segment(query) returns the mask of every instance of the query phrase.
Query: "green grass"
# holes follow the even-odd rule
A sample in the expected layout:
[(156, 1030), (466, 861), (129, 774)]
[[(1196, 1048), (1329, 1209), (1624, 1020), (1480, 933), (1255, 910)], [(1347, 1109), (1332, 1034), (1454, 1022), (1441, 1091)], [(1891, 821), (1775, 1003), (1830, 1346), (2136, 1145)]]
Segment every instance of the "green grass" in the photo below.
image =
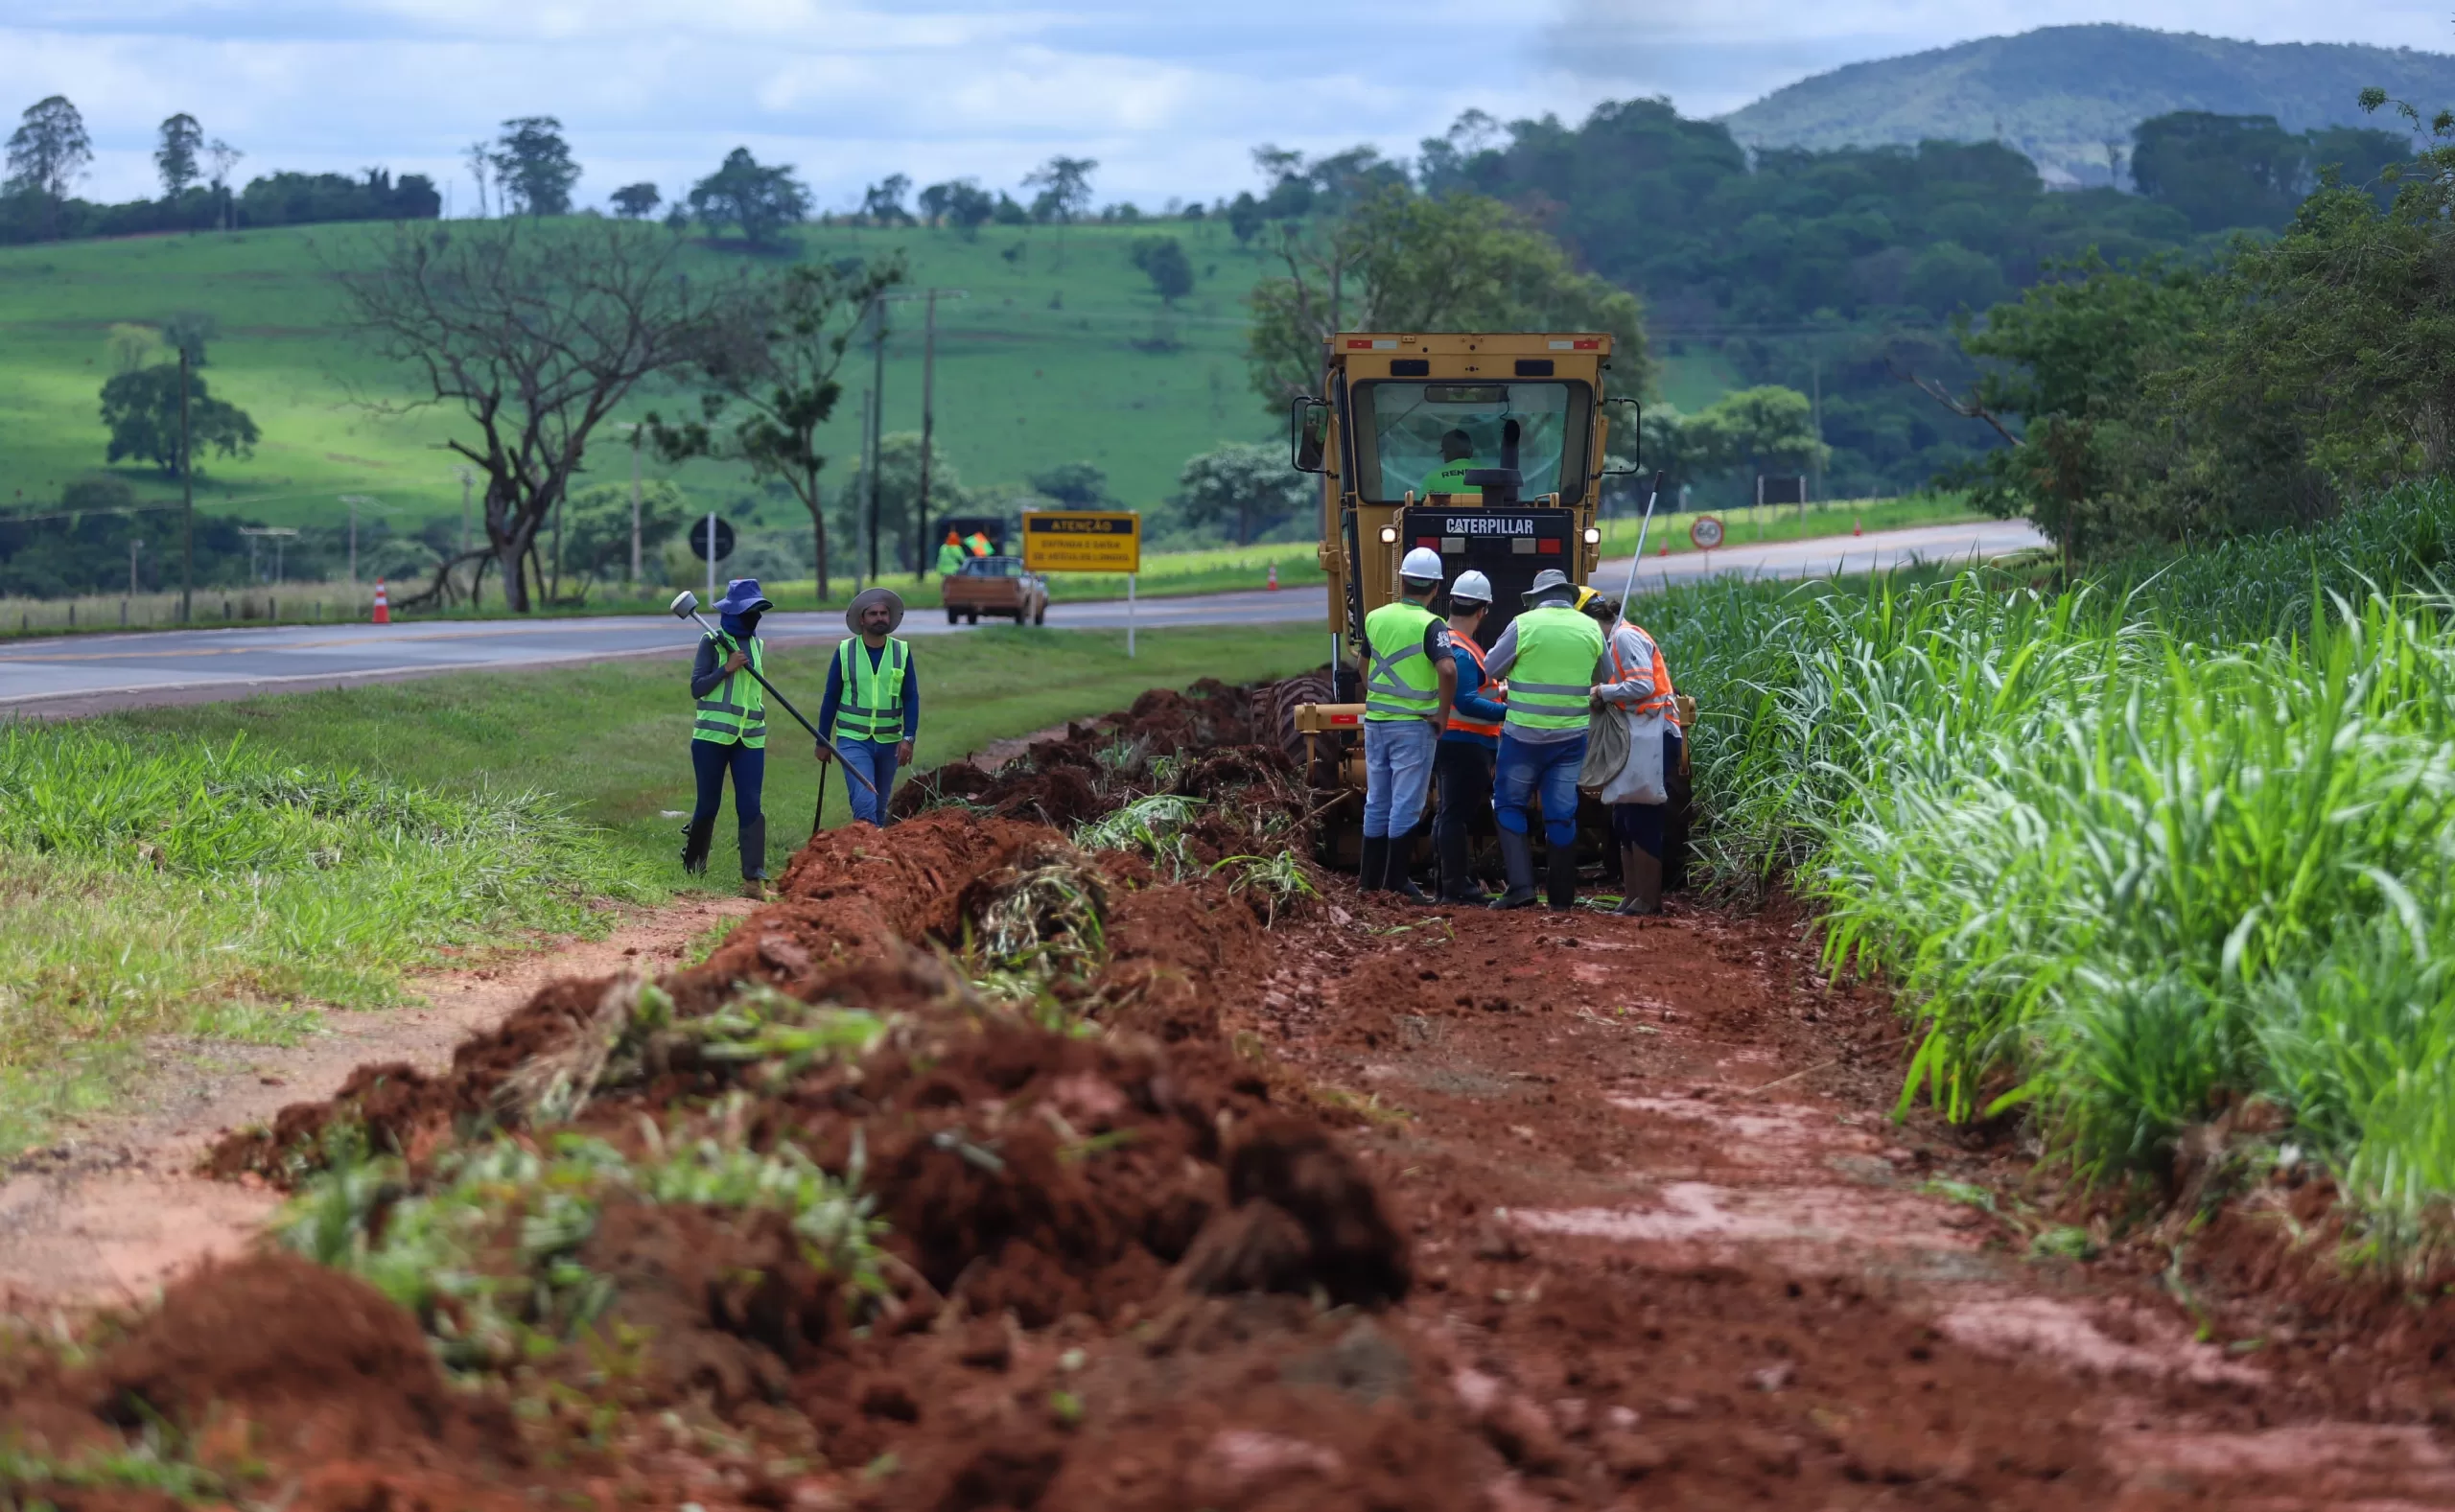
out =
[[(180, 1033), (264, 1043), (314, 1031), (321, 1005), (378, 1006), (399, 1000), (402, 974), (458, 951), (607, 924), (595, 901), (663, 899), (681, 887), (677, 811), (690, 807), (687, 663), (677, 659), (526, 673), (459, 675), (361, 688), (137, 711), (59, 725), (0, 726), (0, 1151), (19, 1148), (61, 1118), (102, 1106), (126, 1086), (147, 1036)], [(1282, 676), (1319, 663), (1322, 638), (1305, 627), (1144, 631), (1130, 661), (1120, 634), (996, 628), (918, 650), (925, 713), (917, 760), (930, 765), (1008, 736), (1123, 707), (1146, 687)], [(771, 872), (807, 837), (820, 775), (807, 739), (778, 717), (765, 793)], [(814, 716), (824, 686), (824, 651), (784, 648), (769, 659), (778, 685)], [(709, 889), (738, 886), (731, 820), (720, 824)], [(849, 818), (840, 772), (828, 784), (828, 824)]]
[[(388, 228), (339, 225), (0, 248), (0, 504), (3, 508), (57, 500), (60, 484), (105, 465), (96, 392), (114, 370), (110, 328), (197, 309), (216, 315), (222, 334), (210, 350), (212, 392), (249, 410), (265, 436), (253, 460), (208, 460), (199, 488), (202, 505), (292, 525), (339, 520), (339, 493), (370, 495), (400, 527), (461, 508), (453, 459), (438, 451), (455, 418), (434, 410), (381, 419), (351, 403), (352, 396), (407, 398), (406, 376), (370, 359), (341, 328), (341, 306), (328, 269), (358, 266)], [(939, 304), (935, 431), (967, 485), (1018, 484), (1029, 473), (1077, 459), (1101, 465), (1128, 506), (1149, 509), (1172, 489), (1183, 460), (1223, 441), (1277, 435), (1280, 426), (1246, 386), (1243, 296), (1269, 265), (1238, 249), (1224, 224), (991, 228), (970, 243), (953, 232), (802, 227), (802, 255), (815, 260), (908, 252), (916, 288), (964, 289), (970, 297)], [(756, 496), (737, 468), (694, 463), (672, 475), (698, 502), (723, 508), (739, 523), (798, 524), (799, 505)], [(905, 304), (887, 345), (884, 424), (889, 431), (920, 429), (921, 310)], [(1198, 274), (1196, 291), (1168, 313), (1127, 257), (1132, 239), (1157, 230), (1183, 239)], [(869, 364), (847, 363), (845, 404), (821, 442), (837, 483), (851, 472)], [(596, 469), (609, 480), (629, 477), (628, 449), (607, 431)], [(172, 481), (145, 471), (122, 469), (148, 501), (175, 499)], [(741, 256), (692, 246), (685, 265), (701, 271), (739, 268)], [(670, 397), (644, 396), (616, 418), (627, 420)]]
[(1704, 718), (1695, 748), (1709, 870), (1735, 886), (1782, 872), (1823, 906), (1828, 962), (1881, 972), (1899, 989), (1920, 1037), (1904, 1099), (1925, 1096), (1956, 1120), (2023, 1109), (2049, 1147), (2090, 1180), (2169, 1172), (2182, 1132), (2246, 1096), (2287, 1108), (2295, 1127), (2245, 1158), (2320, 1161), (2399, 1253), (2443, 1242), (2455, 1176), (2455, 604), (2432, 586), (2455, 541), (2455, 485), (2403, 490), (2313, 535), (2243, 542), (2183, 557), (2144, 582), (2128, 563), (2107, 582), (2053, 595), (2005, 590), (1979, 574), (1910, 589), (1803, 590), (1728, 583), (1676, 591), (1651, 622)]

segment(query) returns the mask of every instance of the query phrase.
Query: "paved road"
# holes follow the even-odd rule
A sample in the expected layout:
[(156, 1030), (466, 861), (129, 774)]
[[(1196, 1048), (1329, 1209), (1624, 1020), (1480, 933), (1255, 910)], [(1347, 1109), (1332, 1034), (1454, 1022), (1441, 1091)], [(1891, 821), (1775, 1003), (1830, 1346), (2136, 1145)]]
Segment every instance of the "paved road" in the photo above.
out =
[[(0, 644), (0, 714), (61, 718), (141, 705), (222, 700), (265, 692), (305, 690), (472, 669), (524, 667), (690, 653), (695, 633), (689, 625), (659, 616), (629, 616), (579, 618), (186, 630), (45, 639)], [(1793, 576), (2007, 552), (2040, 543), (2023, 523), (1932, 527), (1711, 553), (1647, 559), (1640, 589), (1727, 571)], [(1324, 606), (1318, 591), (1249, 592), (1142, 600), (1134, 611), (1137, 627), (1320, 622)], [(840, 614), (778, 613), (764, 618), (761, 631), (776, 644), (825, 643), (844, 634)], [(1127, 622), (1122, 601), (1053, 605), (1052, 627), (1116, 629)], [(957, 633), (936, 611), (914, 612), (902, 633), (919, 636)], [(1627, 558), (1605, 564), (1601, 582), (1614, 587), (1625, 577)]]

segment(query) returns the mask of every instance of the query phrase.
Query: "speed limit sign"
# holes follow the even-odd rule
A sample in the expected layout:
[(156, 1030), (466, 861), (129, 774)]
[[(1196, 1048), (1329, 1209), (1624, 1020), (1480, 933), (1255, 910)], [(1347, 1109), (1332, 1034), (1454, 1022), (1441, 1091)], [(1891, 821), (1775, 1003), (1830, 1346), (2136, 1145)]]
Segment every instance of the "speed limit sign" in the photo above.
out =
[(1700, 550), (1710, 551), (1719, 547), (1724, 540), (1724, 528), (1721, 522), (1716, 517), (1705, 515), (1697, 518), (1692, 524), (1690, 531), (1692, 545)]

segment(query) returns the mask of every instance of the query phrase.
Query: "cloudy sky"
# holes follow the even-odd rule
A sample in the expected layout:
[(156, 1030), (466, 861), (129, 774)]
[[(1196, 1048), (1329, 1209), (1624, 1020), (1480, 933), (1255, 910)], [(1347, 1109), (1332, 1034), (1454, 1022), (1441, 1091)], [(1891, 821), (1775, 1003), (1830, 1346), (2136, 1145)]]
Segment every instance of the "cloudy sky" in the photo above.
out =
[(86, 196), (121, 199), (154, 192), (149, 153), (157, 122), (183, 109), (246, 154), (239, 176), (284, 169), (425, 172), (451, 187), (455, 213), (467, 213), (474, 195), (462, 151), (515, 113), (559, 116), (584, 170), (583, 203), (642, 178), (673, 195), (737, 145), (798, 166), (826, 207), (856, 201), (862, 183), (900, 170), (923, 183), (965, 174), (1004, 188), (1054, 152), (1096, 157), (1101, 198), (1211, 198), (1252, 183), (1248, 150), (1260, 141), (1322, 151), (1368, 140), (1398, 155), (1472, 105), (1505, 118), (1549, 110), (1573, 118), (1601, 99), (1664, 93), (1692, 116), (1723, 112), (1801, 77), (1845, 63), (2046, 24), (2108, 20), (2273, 41), (2348, 41), (2455, 51), (2445, 0), (1252, 0), (1189, 5), (1161, 0), (6, 0), (0, 7), (0, 121), (37, 98), (63, 92), (82, 110), (98, 151)]

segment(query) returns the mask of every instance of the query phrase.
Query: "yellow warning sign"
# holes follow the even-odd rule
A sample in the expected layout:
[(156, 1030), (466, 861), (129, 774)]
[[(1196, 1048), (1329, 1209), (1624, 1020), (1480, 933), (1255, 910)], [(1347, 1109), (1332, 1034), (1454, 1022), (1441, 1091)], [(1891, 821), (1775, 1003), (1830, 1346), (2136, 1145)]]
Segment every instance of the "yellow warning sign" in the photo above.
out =
[(1086, 571), (1134, 574), (1139, 568), (1139, 515), (1129, 512), (1055, 511), (1023, 513), (1023, 561), (1030, 571)]

